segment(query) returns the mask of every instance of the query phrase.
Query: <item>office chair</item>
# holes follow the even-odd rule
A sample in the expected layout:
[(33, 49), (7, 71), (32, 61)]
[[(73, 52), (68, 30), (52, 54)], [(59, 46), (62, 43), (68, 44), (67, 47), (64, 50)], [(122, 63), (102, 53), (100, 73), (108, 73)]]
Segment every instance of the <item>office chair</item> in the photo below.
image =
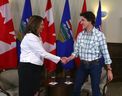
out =
[(0, 92), (1, 92), (7, 96), (11, 96), (11, 95), (0, 86)]

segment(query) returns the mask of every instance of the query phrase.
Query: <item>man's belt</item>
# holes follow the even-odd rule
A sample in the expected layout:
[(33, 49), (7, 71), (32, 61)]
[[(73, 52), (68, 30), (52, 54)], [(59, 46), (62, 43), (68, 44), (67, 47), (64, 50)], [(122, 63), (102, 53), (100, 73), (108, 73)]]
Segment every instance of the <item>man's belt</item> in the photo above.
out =
[(81, 60), (81, 64), (96, 64), (97, 63), (98, 64), (99, 63), (99, 59), (95, 59), (97, 60), (88, 61), (84, 60)]

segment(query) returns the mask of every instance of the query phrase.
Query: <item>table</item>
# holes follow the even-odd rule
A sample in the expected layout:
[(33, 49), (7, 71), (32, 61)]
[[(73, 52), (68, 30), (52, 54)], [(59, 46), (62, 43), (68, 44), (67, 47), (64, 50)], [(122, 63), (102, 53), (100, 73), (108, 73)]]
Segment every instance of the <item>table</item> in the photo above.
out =
[(65, 84), (63, 80), (58, 80), (58, 84), (54, 85), (52, 85), (48, 84), (47, 89), (48, 96), (71, 96), (73, 91), (73, 83), (68, 85), (69, 84)]

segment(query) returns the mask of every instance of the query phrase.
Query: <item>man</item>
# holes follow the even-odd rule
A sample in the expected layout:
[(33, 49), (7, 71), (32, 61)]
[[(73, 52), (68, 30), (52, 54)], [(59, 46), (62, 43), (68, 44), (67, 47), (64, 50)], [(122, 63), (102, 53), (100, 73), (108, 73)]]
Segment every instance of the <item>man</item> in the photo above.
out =
[(102, 66), (100, 62), (99, 62), (101, 57), (103, 56), (105, 61), (107, 72), (107, 76), (109, 81), (111, 81), (113, 78), (112, 70), (111, 65), (112, 61), (111, 61), (109, 53), (107, 48), (107, 44), (105, 40), (105, 36), (104, 36), (103, 32), (101, 32), (94, 27), (95, 21), (95, 15), (90, 11), (88, 11), (84, 13), (79, 14), (81, 15), (81, 21), (84, 31), (78, 34), (77, 40), (74, 46), (74, 51), (71, 56), (70, 55), (67, 59), (67, 61), (69, 61), (73, 59), (78, 56), (80, 57), (81, 63), (79, 69), (77, 70), (75, 82), (74, 87), (73, 96), (80, 96), (80, 91), (83, 84), (88, 76), (89, 74), (91, 79), (92, 92), (92, 96), (101, 96), (100, 89), (99, 87), (101, 74)]

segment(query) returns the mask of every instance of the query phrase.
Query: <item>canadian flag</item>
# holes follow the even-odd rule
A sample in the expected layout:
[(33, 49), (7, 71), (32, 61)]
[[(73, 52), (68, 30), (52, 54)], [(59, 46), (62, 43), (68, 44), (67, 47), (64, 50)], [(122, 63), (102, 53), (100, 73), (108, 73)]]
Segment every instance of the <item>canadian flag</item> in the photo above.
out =
[[(75, 38), (77, 38), (77, 35), (84, 30), (82, 28), (81, 19), (78, 24), (77, 32)], [(81, 12), (82, 13), (86, 12), (87, 11), (86, 0), (84, 0), (83, 6)]]
[[(42, 39), (43, 43), (43, 45), (46, 51), (51, 53), (55, 55), (56, 55), (56, 38), (55, 29), (53, 16), (52, 7), (51, 0), (47, 0), (47, 4), (45, 12), (44, 23), (44, 29), (42, 33), (41, 34)], [(51, 61), (50, 61), (46, 59), (44, 63), (45, 66), (48, 72), (52, 72), (55, 71), (56, 67), (56, 64)]]
[[(75, 38), (76, 40), (78, 35), (78, 34), (83, 31), (82, 24), (81, 23), (81, 19), (78, 24), (77, 32)], [(82, 10), (81, 8), (81, 13), (86, 12), (87, 11), (86, 0), (84, 0)], [(75, 57), (75, 62), (77, 66), (78, 68), (80, 64), (80, 58), (78, 56), (76, 59)]]
[(17, 67), (17, 57), (16, 44), (16, 40), (13, 24), (12, 19), (11, 17), (9, 4), (8, 0), (0, 0), (0, 70), (4, 69), (15, 68)]

